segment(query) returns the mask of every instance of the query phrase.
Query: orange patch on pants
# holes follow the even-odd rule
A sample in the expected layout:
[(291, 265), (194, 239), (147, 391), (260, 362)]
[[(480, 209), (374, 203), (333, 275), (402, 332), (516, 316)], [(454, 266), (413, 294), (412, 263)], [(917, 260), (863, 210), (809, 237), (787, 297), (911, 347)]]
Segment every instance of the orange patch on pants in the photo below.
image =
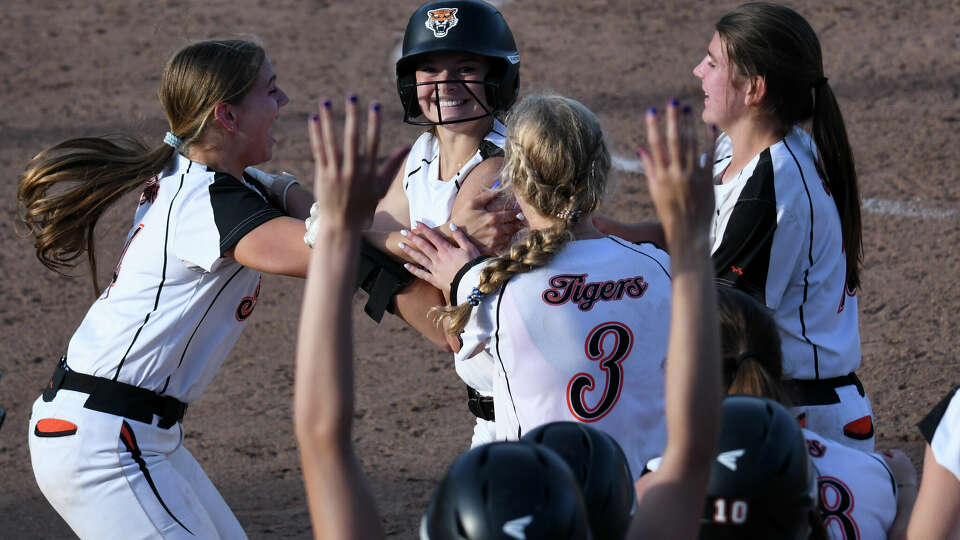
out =
[(872, 416), (867, 415), (845, 425), (843, 429), (845, 435), (848, 437), (859, 440), (867, 440), (874, 436), (874, 430), (872, 422)]
[(72, 435), (76, 433), (79, 428), (71, 422), (65, 420), (50, 418), (46, 418), (38, 421), (35, 427), (34, 434), (39, 437), (59, 437)]

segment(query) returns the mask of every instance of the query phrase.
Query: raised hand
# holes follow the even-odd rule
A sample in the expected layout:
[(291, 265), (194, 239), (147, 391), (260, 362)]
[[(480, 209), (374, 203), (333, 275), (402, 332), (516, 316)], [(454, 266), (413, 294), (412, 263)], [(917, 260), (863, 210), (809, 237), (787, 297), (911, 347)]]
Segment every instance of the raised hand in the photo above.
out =
[(346, 103), (342, 158), (338, 147), (335, 128), (332, 116), (332, 106), (330, 100), (322, 100), (315, 115), (308, 122), (311, 148), (315, 164), (314, 193), (316, 201), (311, 210), (311, 222), (316, 224), (321, 222), (360, 231), (368, 225), (378, 201), (382, 198), (403, 161), (409, 148), (396, 151), (377, 172), (376, 166), (380, 127), (380, 104), (372, 103), (367, 116), (366, 134), (362, 143), (363, 155), (361, 155), (361, 141), (356, 96), (351, 94)]
[(662, 134), (656, 110), (651, 109), (646, 116), (646, 127), (649, 150), (640, 150), (650, 192), (659, 218), (663, 226), (669, 250), (673, 257), (678, 248), (709, 248), (709, 226), (714, 208), (711, 165), (713, 161), (714, 140), (707, 144), (705, 166), (701, 166), (700, 154), (697, 149), (695, 122), (687, 106), (680, 112), (678, 103), (674, 100), (666, 107), (666, 131)]

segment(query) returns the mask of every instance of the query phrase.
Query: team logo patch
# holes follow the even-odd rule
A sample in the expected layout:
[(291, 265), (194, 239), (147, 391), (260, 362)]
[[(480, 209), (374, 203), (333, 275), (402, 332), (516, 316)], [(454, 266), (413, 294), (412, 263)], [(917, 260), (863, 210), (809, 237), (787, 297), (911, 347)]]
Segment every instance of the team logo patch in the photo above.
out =
[(458, 8), (440, 8), (427, 11), (428, 18), (425, 22), (425, 27), (432, 31), (436, 38), (442, 38), (446, 36), (449, 31), (459, 23), (457, 16)]
[(241, 301), (236, 310), (235, 315), (238, 322), (243, 322), (252, 314), (258, 299), (262, 279), (259, 280), (253, 296), (248, 296), (241, 299)]
[(826, 446), (819, 441), (815, 440), (807, 440), (808, 451), (811, 457), (820, 458), (824, 456), (826, 451)]
[(159, 177), (155, 176), (146, 182), (139, 201), (139, 206), (148, 203), (152, 203), (156, 200), (159, 189), (157, 182)]
[(740, 457), (742, 457), (745, 453), (745, 449), (737, 449), (720, 453), (717, 457), (718, 462), (732, 471), (737, 471), (737, 463)]

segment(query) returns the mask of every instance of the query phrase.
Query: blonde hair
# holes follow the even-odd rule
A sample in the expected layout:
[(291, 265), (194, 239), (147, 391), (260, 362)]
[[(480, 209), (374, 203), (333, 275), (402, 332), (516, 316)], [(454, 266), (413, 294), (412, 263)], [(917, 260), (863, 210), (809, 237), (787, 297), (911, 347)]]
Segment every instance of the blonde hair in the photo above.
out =
[[(121, 197), (139, 187), (143, 181), (159, 174), (174, 155), (175, 149), (162, 143), (151, 146), (132, 136), (120, 135), (103, 137), (84, 137), (67, 140), (36, 154), (19, 178), (18, 198), (23, 207), (23, 220), (34, 237), (36, 254), (41, 263), (59, 274), (76, 265), (75, 259), (87, 252), (94, 291), (99, 292), (96, 271), (94, 228), (100, 216)], [(261, 45), (248, 41), (234, 40), (199, 41), (182, 49), (171, 58), (164, 69), (158, 96), (167, 118), (170, 131), (183, 141), (182, 148), (194, 143), (204, 132), (218, 102), (238, 103), (255, 83), (266, 56)], [(154, 140), (162, 140), (158, 133)]]
[[(478, 288), (483, 295), (494, 292), (515, 275), (545, 266), (573, 237), (571, 230), (581, 217), (588, 217), (601, 204), (610, 166), (610, 157), (599, 121), (594, 114), (579, 102), (559, 95), (530, 95), (514, 105), (506, 118), (507, 131), (502, 185), (546, 216), (554, 216), (555, 224), (546, 230), (532, 230), (521, 240), (514, 243), (506, 254), (493, 258), (481, 272)], [(456, 306), (430, 310), (442, 320), (448, 319), (447, 331), (454, 335), (465, 327), (473, 307), (468, 301)]]

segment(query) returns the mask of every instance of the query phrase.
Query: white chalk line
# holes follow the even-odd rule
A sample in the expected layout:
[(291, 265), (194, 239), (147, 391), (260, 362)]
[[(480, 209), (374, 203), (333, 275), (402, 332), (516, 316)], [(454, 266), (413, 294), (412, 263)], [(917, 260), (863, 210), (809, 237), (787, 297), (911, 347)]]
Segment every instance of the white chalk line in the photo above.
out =
[(868, 213), (883, 215), (890, 215), (904, 217), (912, 217), (924, 219), (945, 219), (957, 215), (958, 211), (955, 209), (943, 209), (925, 208), (906, 202), (890, 200), (869, 198), (864, 198), (861, 202), (861, 208)]

